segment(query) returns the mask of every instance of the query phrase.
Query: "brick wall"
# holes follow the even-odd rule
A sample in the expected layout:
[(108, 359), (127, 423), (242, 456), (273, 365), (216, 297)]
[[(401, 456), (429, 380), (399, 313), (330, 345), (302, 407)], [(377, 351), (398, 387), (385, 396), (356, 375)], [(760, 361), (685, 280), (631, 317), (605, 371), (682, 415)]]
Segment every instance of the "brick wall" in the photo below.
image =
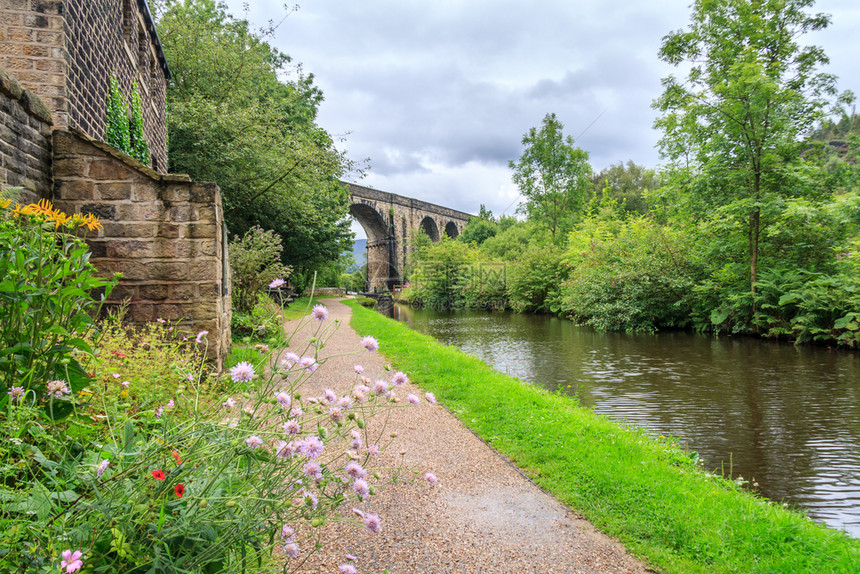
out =
[(219, 187), (212, 183), (194, 183), (186, 175), (165, 175), (149, 169), (105, 144), (91, 139), (82, 133), (58, 129), (54, 133), (54, 204), (68, 213), (91, 213), (100, 216), (104, 229), (86, 239), (92, 251), (92, 262), (103, 274), (123, 273), (123, 279), (112, 295), (114, 302), (130, 298), (128, 318), (135, 323), (144, 323), (160, 318), (177, 321), (191, 336), (202, 330), (209, 331), (209, 347), (218, 368), (229, 350), (231, 310), (229, 292), (229, 269), (226, 261), (222, 207)]
[(56, 126), (73, 126), (96, 140), (104, 140), (106, 100), (109, 77), (114, 72), (129, 103), (133, 80), (137, 82), (143, 105), (144, 133), (152, 155), (152, 165), (157, 171), (167, 172), (166, 143), (166, 69), (154, 29), (143, 0), (1, 0), (0, 5), (0, 64), (43, 99), (53, 114)]
[(21, 186), (28, 192), (20, 199), (26, 203), (42, 198), (50, 197), (52, 184), (51, 175), (51, 116), (45, 104), (34, 94), (22, 86), (4, 70), (0, 67), (0, 183), (10, 186)]

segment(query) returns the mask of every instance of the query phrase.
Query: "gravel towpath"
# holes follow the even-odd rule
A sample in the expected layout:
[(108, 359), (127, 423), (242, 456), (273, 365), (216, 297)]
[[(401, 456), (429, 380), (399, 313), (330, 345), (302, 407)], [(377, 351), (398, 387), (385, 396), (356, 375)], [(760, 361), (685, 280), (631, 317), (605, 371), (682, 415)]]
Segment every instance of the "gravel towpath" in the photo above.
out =
[[(326, 526), (329, 542), (308, 560), (301, 572), (336, 574), (347, 553), (358, 557), (354, 564), (359, 572), (381, 572), (387, 568), (391, 574), (434, 573), (643, 573), (654, 572), (627, 553), (621, 544), (604, 535), (524, 477), (513, 465), (471, 432), (445, 408), (424, 401), (424, 391), (411, 383), (396, 388), (396, 395), (403, 401), (408, 392), (423, 397), (420, 405), (394, 409), (387, 428), (399, 433), (391, 446), (381, 453), (375, 466), (394, 466), (401, 458), (400, 450), (405, 450), (405, 463), (419, 471), (413, 482), (383, 486), (358, 508), (381, 516), (382, 528), (377, 534), (344, 523)], [(340, 394), (348, 394), (355, 382), (352, 365), (362, 364), (368, 377), (390, 380), (393, 373), (383, 371), (386, 361), (380, 353), (366, 353), (330, 359), (312, 377), (305, 392), (309, 395), (330, 387)], [(332, 299), (326, 303), (330, 313), (329, 320), (340, 320), (340, 327), (321, 353), (324, 357), (361, 349), (359, 336), (349, 326), (350, 308)], [(292, 348), (303, 349), (311, 333), (305, 327), (294, 336)], [(422, 478), (427, 471), (435, 474), (440, 482), (432, 487)], [(344, 511), (353, 518), (349, 505)]]

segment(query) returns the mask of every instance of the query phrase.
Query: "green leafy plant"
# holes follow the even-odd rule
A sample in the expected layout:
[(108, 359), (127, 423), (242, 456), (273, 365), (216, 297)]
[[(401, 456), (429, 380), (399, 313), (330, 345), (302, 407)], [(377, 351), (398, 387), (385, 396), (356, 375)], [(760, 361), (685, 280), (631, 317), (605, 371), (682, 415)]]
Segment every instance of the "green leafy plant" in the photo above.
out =
[(106, 125), (105, 142), (124, 153), (130, 154), (132, 148), (131, 143), (131, 136), (129, 126), (129, 117), (124, 98), (118, 81), (114, 74), (110, 76), (108, 89), (106, 111)]
[(128, 154), (144, 164), (149, 166), (150, 162), (149, 148), (145, 138), (143, 128), (143, 114), (141, 100), (136, 81), (132, 83), (131, 106), (130, 139), (129, 151)]
[[(77, 214), (71, 217), (54, 208), (45, 199), (38, 203), (12, 209), (10, 199), (0, 202), (0, 327), (0, 391), (0, 409), (8, 401), (10, 390), (14, 387), (41, 398), (49, 395), (48, 382), (65, 384), (67, 390), (78, 390), (88, 382), (89, 376), (79, 363), (75, 350), (90, 355), (94, 352), (85, 338), (93, 326), (93, 316), (98, 313), (106, 296), (110, 293), (115, 281), (97, 276), (96, 269), (89, 263), (90, 253), (84, 241), (74, 234), (82, 225), (94, 229), (101, 226), (96, 218)], [(67, 410), (63, 408), (51, 413), (58, 416)]]
[(229, 247), (229, 257), (232, 274), (232, 302), (234, 311), (242, 313), (250, 313), (265, 290), (274, 280), (281, 280), (281, 285), (291, 272), (291, 268), (282, 264), (280, 258), (282, 247), (281, 237), (273, 231), (254, 226), (240, 238), (234, 238)]

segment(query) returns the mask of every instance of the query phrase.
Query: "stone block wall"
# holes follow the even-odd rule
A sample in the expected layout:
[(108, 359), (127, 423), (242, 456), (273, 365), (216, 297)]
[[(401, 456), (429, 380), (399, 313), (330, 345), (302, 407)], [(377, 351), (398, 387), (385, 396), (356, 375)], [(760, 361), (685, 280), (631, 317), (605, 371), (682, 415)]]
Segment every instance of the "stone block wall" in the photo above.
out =
[(52, 142), (51, 137), (52, 123), (50, 113), (42, 101), (30, 91), (20, 85), (16, 79), (0, 67), (0, 183), (10, 186), (20, 186), (26, 190), (21, 199), (25, 204), (50, 196), (52, 187), (51, 166)]
[(98, 140), (104, 140), (107, 89), (110, 75), (115, 73), (129, 105), (133, 81), (137, 84), (143, 107), (145, 137), (150, 148), (152, 167), (162, 173), (167, 172), (166, 129), (166, 80), (169, 72), (145, 0), (1, 0), (0, 5), (0, 64), (43, 99), (53, 115), (55, 126), (75, 128)]
[(218, 369), (229, 350), (231, 310), (229, 291), (229, 266), (227, 261), (220, 190), (216, 184), (191, 182), (187, 175), (162, 175), (108, 146), (74, 130), (56, 129), (54, 133), (54, 204), (68, 213), (93, 213), (101, 219), (104, 230), (91, 233), (87, 240), (92, 252), (91, 262), (106, 276), (122, 273), (122, 280), (111, 296), (114, 304), (130, 298), (127, 318), (134, 323), (147, 323), (159, 318), (175, 321), (192, 336), (202, 330), (208, 330), (209, 347)]

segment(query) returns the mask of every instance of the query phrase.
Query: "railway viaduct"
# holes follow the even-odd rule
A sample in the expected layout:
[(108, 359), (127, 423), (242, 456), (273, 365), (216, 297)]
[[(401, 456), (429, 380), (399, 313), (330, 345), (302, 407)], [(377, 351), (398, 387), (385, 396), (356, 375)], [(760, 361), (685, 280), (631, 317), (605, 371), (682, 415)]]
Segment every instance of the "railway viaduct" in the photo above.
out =
[(413, 233), (422, 228), (433, 242), (439, 242), (443, 234), (455, 239), (459, 235), (470, 218), (470, 214), (416, 199), (406, 197), (345, 182), (350, 198), (350, 214), (361, 224), (367, 235), (368, 287), (371, 292), (401, 283)]

